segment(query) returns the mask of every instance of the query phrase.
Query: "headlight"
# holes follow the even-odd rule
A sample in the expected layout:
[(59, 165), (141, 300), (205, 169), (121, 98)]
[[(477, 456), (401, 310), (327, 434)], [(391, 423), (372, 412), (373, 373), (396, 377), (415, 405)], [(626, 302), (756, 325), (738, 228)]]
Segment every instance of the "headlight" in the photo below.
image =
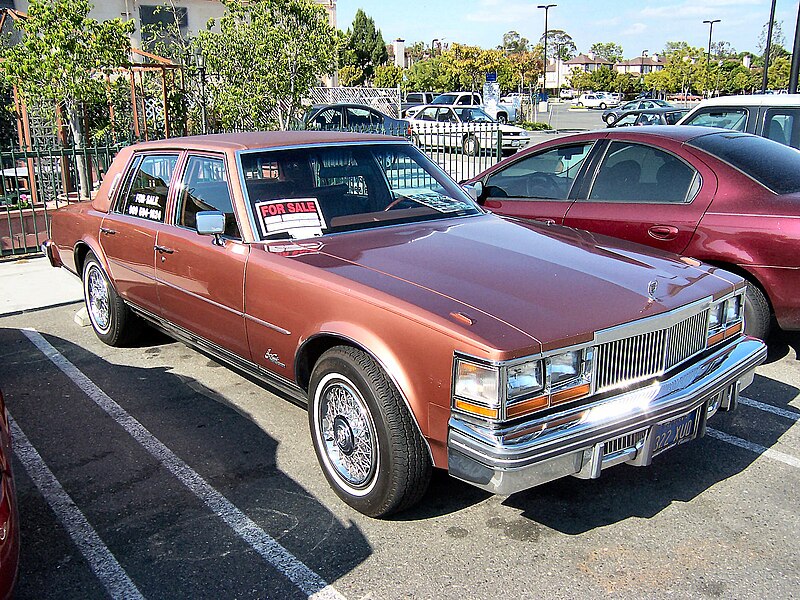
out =
[(540, 391), (544, 388), (544, 379), (541, 361), (537, 360), (516, 365), (508, 368), (507, 381), (507, 398), (514, 399)]
[(708, 346), (716, 344), (730, 337), (739, 333), (743, 330), (744, 298), (744, 294), (740, 293), (720, 301), (712, 305), (709, 311), (708, 338)]
[(455, 373), (455, 381), (454, 390), (456, 407), (464, 411), (491, 418), (498, 418), (500, 414), (499, 371), (497, 367), (486, 366), (457, 359)]
[(581, 375), (583, 359), (583, 351), (579, 350), (565, 353), (550, 357), (549, 362), (551, 388), (558, 388)]

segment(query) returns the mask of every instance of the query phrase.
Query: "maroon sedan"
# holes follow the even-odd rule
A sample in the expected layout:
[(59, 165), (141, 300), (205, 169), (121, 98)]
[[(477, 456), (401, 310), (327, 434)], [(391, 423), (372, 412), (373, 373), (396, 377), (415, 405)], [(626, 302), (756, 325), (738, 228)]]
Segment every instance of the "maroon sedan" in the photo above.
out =
[(783, 330), (800, 330), (800, 257), (795, 248), (800, 232), (800, 151), (760, 137), (717, 129), (675, 126), (599, 131), (562, 137), (525, 150), (496, 165), (471, 180), (480, 204), (496, 213), (564, 225), (621, 238), (695, 258), (734, 272), (747, 279), (746, 331), (763, 339), (768, 335), (772, 313)]
[(0, 599), (11, 598), (17, 574), (19, 554), (19, 522), (15, 486), (12, 469), (12, 451), (10, 425), (8, 414), (6, 410), (2, 390), (0, 390)]
[(703, 435), (707, 419), (720, 410), (731, 410), (766, 354), (765, 344), (743, 334), (744, 281), (732, 273), (671, 255), (647, 254), (627, 243), (573, 230), (519, 222), (483, 212), (467, 194), (413, 145), (397, 138), (329, 132), (273, 132), (172, 139), (129, 147), (117, 156), (93, 202), (67, 206), (52, 215), (52, 240), (44, 247), (54, 267), (62, 265), (82, 278), (88, 314), (97, 336), (112, 346), (132, 341), (144, 320), (308, 404), (311, 437), (322, 471), (338, 495), (359, 511), (378, 517), (409, 507), (424, 495), (433, 466), (491, 492), (507, 494), (567, 475), (596, 479), (603, 469), (622, 463), (644, 466), (674, 446)]

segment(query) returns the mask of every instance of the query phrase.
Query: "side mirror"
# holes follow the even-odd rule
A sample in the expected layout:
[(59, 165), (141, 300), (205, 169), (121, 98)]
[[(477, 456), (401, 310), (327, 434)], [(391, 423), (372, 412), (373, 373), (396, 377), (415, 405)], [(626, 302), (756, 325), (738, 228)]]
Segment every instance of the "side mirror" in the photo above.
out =
[(214, 245), (224, 246), (224, 242), (220, 237), (225, 229), (225, 216), (222, 212), (216, 211), (201, 211), (195, 214), (196, 220), (196, 230), (199, 235), (214, 235)]
[(480, 202), (483, 195), (484, 189), (483, 183), (481, 181), (477, 181), (471, 184), (466, 184), (462, 186), (468, 195), (476, 202)]

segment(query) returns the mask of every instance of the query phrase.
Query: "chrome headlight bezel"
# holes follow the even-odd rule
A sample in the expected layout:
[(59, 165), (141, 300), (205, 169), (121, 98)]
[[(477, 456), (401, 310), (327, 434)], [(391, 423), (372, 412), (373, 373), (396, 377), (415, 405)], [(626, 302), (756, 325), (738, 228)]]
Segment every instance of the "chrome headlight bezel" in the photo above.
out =
[(708, 324), (707, 329), (708, 346), (711, 346), (742, 332), (743, 332), (744, 326), (745, 289), (741, 288), (735, 292), (713, 302), (709, 308)]
[[(544, 354), (506, 362), (485, 362), (469, 357), (455, 355), (453, 374), (453, 409), (474, 417), (487, 418), (493, 421), (506, 421), (589, 395), (592, 391), (593, 346), (585, 345), (549, 352)], [(471, 388), (464, 376), (474, 377), (477, 372), (483, 373), (487, 381), (492, 371), (492, 381), (499, 382), (497, 398), (470, 393)], [(559, 365), (572, 365), (566, 376), (554, 376), (554, 366), (559, 370)]]

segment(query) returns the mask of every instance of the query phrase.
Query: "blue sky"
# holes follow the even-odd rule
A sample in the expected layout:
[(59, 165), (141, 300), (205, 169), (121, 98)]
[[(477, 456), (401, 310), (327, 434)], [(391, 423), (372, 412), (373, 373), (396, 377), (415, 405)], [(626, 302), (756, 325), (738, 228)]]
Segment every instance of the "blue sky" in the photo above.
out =
[[(573, 37), (579, 50), (586, 52), (594, 42), (616, 42), (623, 47), (626, 59), (638, 56), (645, 48), (652, 54), (661, 50), (667, 41), (685, 41), (694, 46), (706, 48), (708, 41), (708, 25), (701, 22), (708, 19), (722, 19), (714, 25), (713, 41), (728, 41), (738, 51), (757, 51), (761, 27), (769, 20), (770, 0), (552, 0), (545, 1), (527, 0), (407, 0), (403, 2), (388, 0), (337, 0), (337, 19), (339, 28), (346, 30), (360, 7), (374, 19), (387, 42), (401, 37), (408, 43), (444, 38), (446, 42), (457, 42), (477, 45), (487, 48), (499, 45), (505, 32), (513, 30), (530, 40), (538, 39), (544, 30), (544, 11), (535, 7), (541, 4), (558, 4), (549, 10), (548, 28), (563, 29)], [(777, 0), (776, 21), (781, 22), (787, 49), (791, 51), (798, 11), (798, 0)]]

